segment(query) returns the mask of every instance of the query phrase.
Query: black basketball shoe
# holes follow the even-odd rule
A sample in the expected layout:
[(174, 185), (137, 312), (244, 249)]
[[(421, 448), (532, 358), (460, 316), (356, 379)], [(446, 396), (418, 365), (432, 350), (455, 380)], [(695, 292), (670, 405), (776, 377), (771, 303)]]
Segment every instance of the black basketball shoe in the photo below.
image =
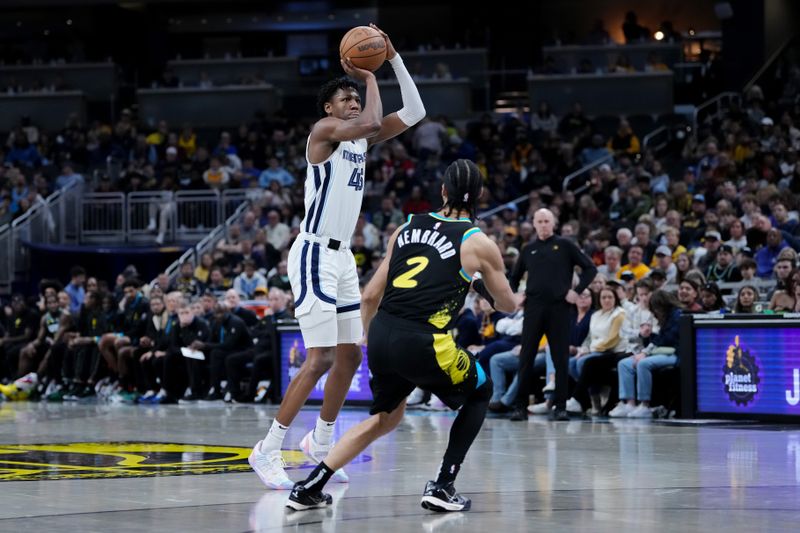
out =
[(438, 512), (449, 512), (468, 511), (471, 506), (471, 500), (457, 493), (452, 482), (445, 485), (440, 485), (433, 481), (428, 481), (421, 501), (421, 506), (425, 509)]
[(296, 483), (294, 486), (287, 502), (286, 507), (295, 511), (299, 511), (312, 509), (323, 508), (332, 504), (332, 499), (331, 495), (318, 491), (309, 491), (300, 483)]

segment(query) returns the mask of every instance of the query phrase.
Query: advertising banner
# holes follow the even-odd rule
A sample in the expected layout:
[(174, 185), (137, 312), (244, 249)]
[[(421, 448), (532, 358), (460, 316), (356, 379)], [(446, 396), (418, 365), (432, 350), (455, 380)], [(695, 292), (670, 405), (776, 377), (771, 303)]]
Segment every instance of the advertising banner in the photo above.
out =
[[(280, 342), (281, 396), (283, 396), (290, 382), (297, 373), (305, 360), (307, 354), (301, 332), (297, 330), (279, 330)], [(346, 397), (346, 401), (355, 401), (370, 402), (372, 398), (369, 382), (370, 375), (368, 365), (366, 347), (362, 347), (363, 357), (362, 362), (351, 383), (350, 389)], [(328, 373), (322, 376), (309, 396), (311, 400), (322, 400)]]
[(724, 413), (786, 415), (800, 415), (800, 328), (700, 327), (696, 331), (696, 353), (695, 358), (697, 411), (701, 413)]

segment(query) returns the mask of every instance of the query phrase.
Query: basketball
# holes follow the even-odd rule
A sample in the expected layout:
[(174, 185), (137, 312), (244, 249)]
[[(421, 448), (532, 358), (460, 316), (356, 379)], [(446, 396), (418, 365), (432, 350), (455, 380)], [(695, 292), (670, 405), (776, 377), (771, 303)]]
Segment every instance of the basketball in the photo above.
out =
[(386, 44), (385, 40), (378, 31), (368, 26), (358, 26), (348, 31), (343, 37), (340, 43), (340, 57), (350, 59), (354, 66), (371, 71), (375, 71), (382, 65), (386, 58)]

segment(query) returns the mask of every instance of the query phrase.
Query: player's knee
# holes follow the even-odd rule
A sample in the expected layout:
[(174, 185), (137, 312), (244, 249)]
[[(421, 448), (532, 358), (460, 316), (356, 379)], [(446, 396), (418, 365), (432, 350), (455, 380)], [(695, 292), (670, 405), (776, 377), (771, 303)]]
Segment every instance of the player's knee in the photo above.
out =
[(335, 358), (335, 350), (332, 348), (322, 348), (315, 350), (316, 353), (307, 360), (308, 370), (314, 375), (321, 376), (330, 370), (333, 365)]
[(390, 413), (381, 413), (378, 420), (379, 424), (379, 433), (381, 436), (386, 434), (395, 429), (403, 418), (405, 409), (400, 407), (399, 407)]
[(337, 360), (342, 362), (353, 368), (358, 368), (362, 362), (363, 356), (362, 350), (356, 345), (352, 345), (346, 350), (341, 350), (337, 352)]

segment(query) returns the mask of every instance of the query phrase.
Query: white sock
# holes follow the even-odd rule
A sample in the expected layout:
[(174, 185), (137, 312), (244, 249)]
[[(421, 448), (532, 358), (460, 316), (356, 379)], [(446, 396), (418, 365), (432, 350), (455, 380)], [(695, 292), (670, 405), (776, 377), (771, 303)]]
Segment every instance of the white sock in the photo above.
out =
[(276, 450), (280, 450), (283, 443), (283, 441), (288, 430), (288, 426), (282, 426), (275, 418), (271, 427), (266, 436), (261, 443), (260, 450), (263, 453), (267, 453)]
[(323, 445), (328, 445), (330, 444), (333, 431), (335, 424), (335, 420), (332, 422), (327, 422), (318, 417), (313, 437), (317, 444)]

